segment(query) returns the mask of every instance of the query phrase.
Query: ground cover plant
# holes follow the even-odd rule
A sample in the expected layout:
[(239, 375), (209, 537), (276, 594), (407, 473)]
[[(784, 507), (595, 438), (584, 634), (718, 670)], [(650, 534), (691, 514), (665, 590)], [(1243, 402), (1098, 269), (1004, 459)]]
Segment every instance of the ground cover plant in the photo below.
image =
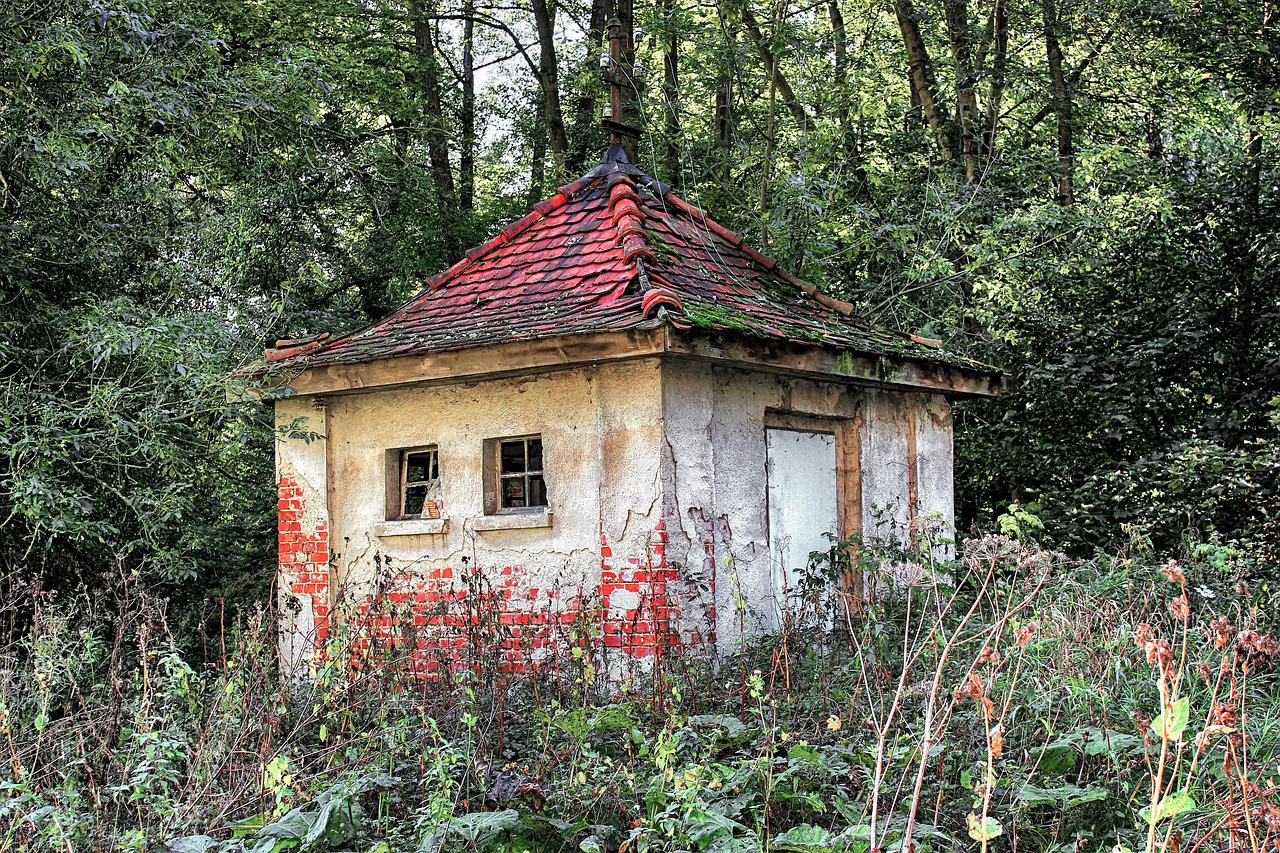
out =
[(936, 561), (876, 543), (860, 543), (860, 558), (878, 576), (870, 600), (853, 605), (817, 582), (799, 597), (783, 632), (749, 642), (719, 665), (673, 650), (629, 684), (609, 680), (589, 625), (574, 630), (571, 650), (537, 671), (503, 672), (502, 628), (477, 622), (462, 664), (439, 683), (406, 677), (406, 649), (350, 622), (330, 639), (310, 681), (289, 683), (276, 670), (272, 621), (265, 613), (209, 632), (212, 662), (197, 666), (180, 652), (166, 626), (165, 602), (139, 595), (119, 622), (88, 597), (32, 591), (33, 630), (5, 648), (0, 680), (0, 746), (6, 757), (0, 792), (0, 844), (7, 849), (229, 851), (573, 850), (610, 851), (1275, 850), (1280, 839), (1280, 707), (1269, 612), (1203, 548), (1177, 561), (1158, 560), (1138, 542), (1122, 555), (1080, 561), (1013, 538), (994, 536), (964, 542), (959, 562)]

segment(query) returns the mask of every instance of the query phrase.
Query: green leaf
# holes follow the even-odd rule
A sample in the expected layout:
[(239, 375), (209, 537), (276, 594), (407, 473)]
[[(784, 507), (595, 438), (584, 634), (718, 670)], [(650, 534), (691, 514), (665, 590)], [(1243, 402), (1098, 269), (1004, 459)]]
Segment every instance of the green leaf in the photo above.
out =
[(323, 837), (329, 846), (339, 846), (355, 838), (360, 819), (359, 804), (344, 798), (336, 797), (324, 803), (316, 815), (312, 826), (304, 840), (305, 845), (310, 846)]
[(733, 834), (735, 830), (746, 830), (744, 826), (738, 822), (712, 811), (708, 811), (698, 816), (698, 818), (689, 822), (687, 833), (690, 840), (700, 845), (715, 838)]
[(774, 850), (794, 851), (794, 853), (825, 853), (833, 848), (833, 837), (829, 830), (822, 827), (806, 824), (801, 824), (781, 834), (775, 836), (771, 845)]
[(988, 816), (981, 818), (976, 813), (970, 813), (967, 818), (968, 833), (971, 839), (978, 842), (984, 842), (989, 841), (1003, 834), (1003, 827), (994, 817)]
[(511, 829), (519, 823), (519, 814), (514, 808), (500, 811), (471, 813), (455, 818), (444, 824), (434, 827), (424, 834), (418, 849), (424, 853), (437, 853), (449, 836), (455, 834), (463, 839), (469, 848), (483, 848), (500, 832)]
[(1173, 818), (1196, 807), (1194, 800), (1188, 791), (1184, 789), (1168, 794), (1159, 804), (1153, 821), (1150, 807), (1142, 809), (1138, 815), (1147, 823), (1158, 822)]
[(688, 724), (696, 727), (717, 728), (722, 728), (726, 730), (730, 737), (735, 737), (745, 731), (746, 727), (738, 717), (730, 715), (695, 715), (688, 718)]
[(1047, 788), (1043, 788), (1027, 783), (1022, 786), (1018, 794), (1018, 799), (1028, 806), (1051, 805), (1063, 810), (1086, 803), (1105, 800), (1109, 793), (1103, 788), (1092, 786), (1084, 788), (1069, 784)]
[(170, 840), (166, 844), (166, 853), (213, 853), (219, 848), (219, 842), (210, 836), (206, 835), (193, 835)]
[(1189, 700), (1186, 696), (1165, 707), (1158, 719), (1152, 725), (1152, 730), (1158, 736), (1168, 741), (1180, 741), (1188, 723), (1189, 717)]
[(1142, 744), (1142, 740), (1136, 735), (1094, 728), (1084, 728), (1082, 732), (1084, 739), (1084, 753), (1089, 756), (1117, 756), (1138, 751)]

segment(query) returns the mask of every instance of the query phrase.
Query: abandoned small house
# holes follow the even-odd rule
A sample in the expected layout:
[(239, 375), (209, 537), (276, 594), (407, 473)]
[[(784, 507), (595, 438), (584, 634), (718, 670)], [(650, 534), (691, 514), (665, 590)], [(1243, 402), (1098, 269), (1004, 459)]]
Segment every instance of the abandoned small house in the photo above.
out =
[[(575, 647), (602, 659), (611, 678), (643, 670), (672, 648), (709, 654), (732, 651), (744, 635), (777, 629), (787, 618), (812, 552), (831, 552), (833, 538), (913, 536), (924, 517), (953, 521), (952, 399), (996, 394), (1002, 377), (990, 367), (944, 352), (937, 343), (870, 327), (853, 319), (854, 308), (795, 277), (633, 164), (626, 140), (636, 140), (639, 91), (630, 37), (617, 17), (610, 20), (603, 75), (612, 93), (602, 121), (612, 141), (601, 163), (432, 279), (419, 294), (381, 320), (345, 336), (279, 342), (267, 355), (276, 394), (281, 661), (302, 673), (340, 622), (400, 649), (413, 674), (431, 679), (469, 662), (483, 642), (504, 672), (536, 669)], [(851, 597), (861, 594), (863, 569), (842, 564), (837, 581)]]
[[(953, 518), (951, 399), (996, 393), (1000, 374), (915, 338), (868, 327), (851, 318), (852, 308), (788, 274), (733, 233), (630, 164), (616, 143), (601, 164), (428, 282), (421, 293), (382, 320), (345, 336), (281, 342), (267, 354), (287, 394), (278, 401), (279, 579), (285, 660), (304, 667), (337, 618), (359, 619), (376, 598), (400, 604), (396, 625), (379, 615), (379, 627), (408, 639), (417, 671), (429, 676), (458, 656), (477, 597), (502, 630), (505, 666), (530, 667), (564, 649), (564, 626), (586, 619), (611, 668), (638, 664), (675, 646), (732, 651), (742, 631), (767, 631), (780, 623), (798, 570), (835, 535), (887, 534), (893, 524), (907, 531), (928, 514)], [(352, 607), (344, 618), (334, 611), (339, 597)]]

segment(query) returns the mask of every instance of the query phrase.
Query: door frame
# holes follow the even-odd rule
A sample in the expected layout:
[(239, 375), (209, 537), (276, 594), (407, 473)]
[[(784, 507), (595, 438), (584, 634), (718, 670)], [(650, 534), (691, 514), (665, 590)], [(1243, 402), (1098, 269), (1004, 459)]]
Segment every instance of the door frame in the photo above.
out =
[[(860, 403), (852, 417), (827, 416), (770, 409), (765, 409), (764, 430), (777, 429), (830, 434), (835, 435), (837, 492), (838, 536), (843, 540), (847, 540), (862, 533), (862, 480), (861, 447), (862, 412)], [(864, 584), (857, 551), (855, 547), (850, 554), (850, 563), (842, 583), (845, 592), (851, 597), (856, 608), (863, 602)]]

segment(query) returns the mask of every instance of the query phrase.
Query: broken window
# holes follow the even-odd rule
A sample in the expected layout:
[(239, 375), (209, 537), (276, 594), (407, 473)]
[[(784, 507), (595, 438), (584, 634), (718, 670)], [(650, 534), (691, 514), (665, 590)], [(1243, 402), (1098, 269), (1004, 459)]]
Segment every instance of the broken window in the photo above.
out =
[(491, 444), (492, 452), (496, 457), (495, 475), (487, 485), (493, 493), (491, 499), (486, 501), (488, 512), (548, 506), (543, 469), (543, 450), (541, 436), (533, 436), (495, 440)]
[(405, 519), (421, 518), (426, 519), (438, 519), (442, 517), (441, 482), (439, 470), (439, 455), (436, 447), (400, 450), (400, 506), (399, 517)]

